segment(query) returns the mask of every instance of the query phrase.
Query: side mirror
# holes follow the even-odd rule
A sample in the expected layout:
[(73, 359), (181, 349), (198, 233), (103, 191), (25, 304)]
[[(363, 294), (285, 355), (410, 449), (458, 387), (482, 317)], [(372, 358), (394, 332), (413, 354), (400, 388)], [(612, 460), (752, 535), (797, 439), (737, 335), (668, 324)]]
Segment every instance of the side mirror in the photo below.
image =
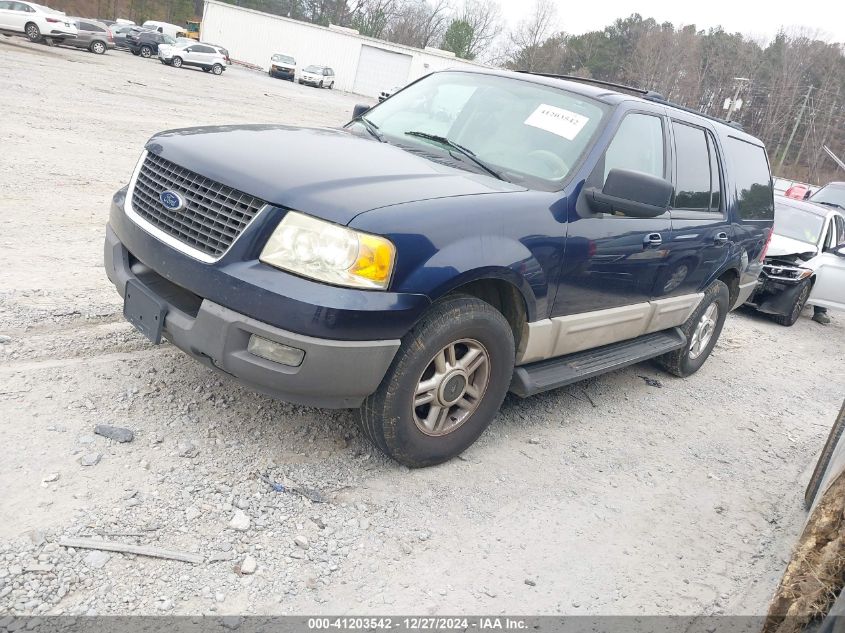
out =
[(356, 104), (353, 109), (353, 119), (357, 118), (366, 113), (366, 112), (372, 107), (366, 104)]
[(585, 189), (586, 200), (591, 210), (597, 213), (609, 213), (620, 212), (627, 216), (641, 218), (654, 218), (667, 212), (673, 192), (673, 185), (664, 179), (636, 171), (620, 169), (611, 169), (602, 189), (594, 188)]

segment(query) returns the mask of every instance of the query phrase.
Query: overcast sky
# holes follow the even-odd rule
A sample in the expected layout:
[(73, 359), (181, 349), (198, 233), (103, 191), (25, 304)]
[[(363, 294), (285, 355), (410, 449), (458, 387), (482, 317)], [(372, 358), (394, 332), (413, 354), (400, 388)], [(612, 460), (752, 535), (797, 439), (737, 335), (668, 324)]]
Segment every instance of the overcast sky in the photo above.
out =
[[(694, 24), (701, 30), (720, 25), (728, 32), (739, 32), (769, 41), (781, 27), (805, 26), (822, 32), (821, 38), (845, 43), (845, 0), (633, 0), (595, 0), (591, 1), (555, 0), (558, 10), (558, 29), (575, 34), (601, 29), (616, 19), (637, 12), (645, 18), (652, 17), (659, 22), (670, 21), (676, 26)], [(535, 0), (499, 0), (503, 16), (509, 24), (514, 24), (529, 15)]]

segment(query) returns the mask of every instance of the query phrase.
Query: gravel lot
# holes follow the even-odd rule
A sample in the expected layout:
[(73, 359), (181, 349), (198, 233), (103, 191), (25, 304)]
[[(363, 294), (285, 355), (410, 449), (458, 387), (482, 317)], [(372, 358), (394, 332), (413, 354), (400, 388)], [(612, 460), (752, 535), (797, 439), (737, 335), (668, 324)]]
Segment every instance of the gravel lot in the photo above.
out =
[[(0, 37), (0, 320), (0, 614), (564, 613), (569, 614), (762, 614), (804, 520), (801, 498), (812, 464), (841, 404), (845, 379), (845, 316), (824, 329), (805, 316), (790, 330), (743, 310), (731, 316), (709, 363), (692, 379), (675, 379), (646, 364), (522, 401), (510, 396), (490, 430), (462, 458), (434, 468), (411, 472), (382, 457), (359, 435), (351, 412), (326, 411), (275, 402), (215, 376), (168, 345), (153, 347), (121, 319), (121, 302), (102, 270), (102, 239), (110, 195), (126, 182), (146, 138), (160, 129), (205, 124), (268, 122), (334, 126), (345, 121), (359, 97), (302, 87), (234, 67), (220, 77), (167, 67), (116, 50), (103, 56)], [(199, 564), (65, 548), (59, 538), (91, 536), (194, 553), (204, 558)], [(93, 433), (97, 423), (130, 428), (135, 439), (124, 444)], [(277, 493), (263, 478), (289, 488)]]

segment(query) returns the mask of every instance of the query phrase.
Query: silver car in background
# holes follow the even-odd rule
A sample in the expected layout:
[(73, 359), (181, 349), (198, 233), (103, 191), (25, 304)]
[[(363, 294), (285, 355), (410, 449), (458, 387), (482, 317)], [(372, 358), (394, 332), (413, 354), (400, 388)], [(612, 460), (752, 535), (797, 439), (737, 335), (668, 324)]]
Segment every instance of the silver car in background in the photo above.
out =
[(225, 69), (227, 61), (226, 57), (214, 46), (195, 42), (187, 45), (172, 45), (160, 44), (158, 48), (158, 55), (162, 64), (170, 65), (178, 69), (183, 66), (200, 68), (205, 72), (211, 72), (215, 75), (221, 75)]
[(78, 30), (77, 37), (65, 40), (64, 43), (71, 46), (88, 50), (96, 54), (103, 54), (108, 50), (116, 48), (113, 34), (109, 26), (102, 22), (85, 18), (70, 18), (76, 25)]

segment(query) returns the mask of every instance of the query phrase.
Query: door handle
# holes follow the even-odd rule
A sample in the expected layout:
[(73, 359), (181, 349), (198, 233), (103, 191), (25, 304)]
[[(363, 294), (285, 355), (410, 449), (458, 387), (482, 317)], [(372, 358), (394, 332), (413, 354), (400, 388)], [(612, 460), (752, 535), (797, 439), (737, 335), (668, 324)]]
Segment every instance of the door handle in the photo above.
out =
[(643, 246), (644, 248), (660, 246), (662, 243), (662, 237), (660, 233), (649, 233), (643, 240)]
[(721, 232), (715, 235), (714, 240), (715, 244), (719, 245), (728, 243), (729, 238), (726, 232)]

